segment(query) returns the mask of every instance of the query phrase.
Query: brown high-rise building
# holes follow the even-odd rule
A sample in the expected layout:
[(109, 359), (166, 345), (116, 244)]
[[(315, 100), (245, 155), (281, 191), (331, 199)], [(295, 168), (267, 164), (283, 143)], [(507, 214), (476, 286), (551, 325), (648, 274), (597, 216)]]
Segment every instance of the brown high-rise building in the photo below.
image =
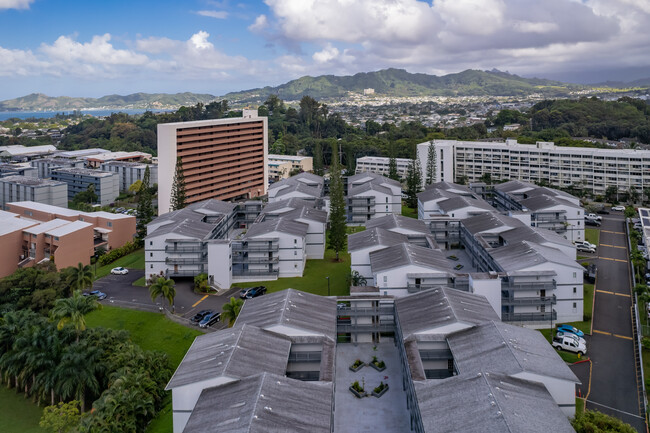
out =
[(170, 211), (171, 193), (177, 157), (181, 159), (185, 180), (186, 204), (212, 199), (229, 200), (248, 199), (266, 194), (268, 181), (267, 152), (268, 135), (267, 118), (257, 116), (257, 110), (243, 110), (243, 118), (231, 118), (162, 124), (158, 124), (158, 158), (159, 168), (158, 191), (158, 203), (159, 215)]

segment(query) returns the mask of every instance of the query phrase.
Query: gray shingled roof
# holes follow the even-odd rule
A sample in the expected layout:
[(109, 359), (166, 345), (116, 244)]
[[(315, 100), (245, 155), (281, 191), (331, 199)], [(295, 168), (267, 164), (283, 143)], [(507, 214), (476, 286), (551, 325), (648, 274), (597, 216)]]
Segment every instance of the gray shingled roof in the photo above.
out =
[(520, 242), (511, 244), (497, 248), (491, 251), (491, 255), (495, 262), (506, 272), (513, 272), (524, 269), (547, 262), (560, 264), (574, 267), (578, 269), (583, 269), (574, 259), (567, 256), (558, 249), (527, 241)]
[(405, 339), (413, 334), (454, 323), (464, 323), (470, 325), (475, 325), (492, 320), (499, 320), (499, 317), (484, 296), (449, 288), (441, 287), (395, 299), (395, 306), (399, 319), (403, 335)]
[(379, 184), (389, 184), (395, 186), (402, 187), (400, 182), (386, 177), (375, 173), (367, 172), (363, 172), (348, 177), (348, 185), (356, 184), (362, 182), (371, 182)]
[(408, 237), (403, 234), (394, 232), (377, 227), (348, 235), (348, 250), (349, 252), (375, 246), (391, 246), (403, 243), (408, 243)]
[(475, 207), (484, 210), (488, 212), (496, 212), (496, 209), (483, 200), (479, 200), (468, 197), (461, 196), (457, 196), (446, 200), (439, 201), (438, 205), (446, 214), (455, 210), (462, 209), (468, 207)]
[(431, 188), (421, 192), (417, 194), (418, 201), (425, 202), (441, 198), (452, 198), (457, 197), (457, 194), (440, 189)]
[(270, 191), (271, 190), (275, 189), (289, 185), (290, 186), (299, 184), (304, 185), (312, 185), (315, 187), (322, 189), (324, 182), (323, 177), (312, 174), (313, 173), (304, 172), (294, 176), (290, 177), (286, 179), (276, 182), (269, 186)]
[(354, 197), (364, 193), (371, 190), (375, 191), (392, 196), (393, 193), (391, 189), (378, 183), (371, 182), (367, 182), (349, 189), (348, 197)]
[(569, 201), (559, 197), (555, 197), (547, 195), (539, 195), (530, 197), (520, 201), (519, 203), (526, 208), (532, 211), (542, 210), (548, 208), (562, 205), (577, 208), (581, 207)]
[(186, 219), (163, 225), (159, 227), (151, 233), (149, 233), (147, 237), (159, 236), (165, 234), (174, 234), (187, 237), (198, 240), (203, 240), (211, 233), (215, 226), (214, 225), (188, 218)]
[(526, 225), (518, 219), (510, 217), (497, 213), (487, 213), (464, 219), (461, 223), (469, 232), (471, 234), (475, 235), (479, 233), (501, 227), (502, 227), (506, 230), (517, 227), (524, 226)]
[(431, 233), (424, 222), (413, 218), (406, 217), (399, 215), (391, 214), (382, 217), (371, 219), (366, 222), (366, 228), (368, 229), (378, 227), (388, 230), (400, 228), (421, 233), (427, 234)]
[(288, 194), (295, 191), (299, 192), (312, 197), (318, 198), (322, 196), (322, 188), (318, 187), (313, 187), (298, 181), (298, 182), (288, 185), (280, 190), (276, 193), (275, 197), (280, 197)]
[(415, 387), (418, 404), (426, 433), (450, 433), (454, 432), (471, 433), (498, 432), (518, 433), (533, 432), (540, 433), (545, 432), (564, 433), (575, 432), (565, 416), (545, 387), (541, 384), (494, 373), (478, 373), (470, 376), (458, 376), (441, 381), (416, 382)]
[(540, 187), (533, 190), (525, 192), (527, 197), (531, 197), (539, 195), (547, 195), (565, 199), (574, 203), (579, 203), (579, 198), (564, 191), (556, 189), (545, 187)]
[(335, 341), (336, 337), (336, 300), (291, 289), (281, 291), (248, 300), (247, 299), (238, 317), (236, 324), (249, 324), (266, 329), (278, 325), (296, 328), (317, 334), (321, 334)]
[(430, 184), (425, 186), (425, 190), (434, 189), (442, 190), (456, 194), (464, 195), (468, 195), (475, 196), (474, 192), (467, 186), (445, 181), (443, 181)]
[(300, 218), (318, 222), (323, 223), (327, 222), (327, 211), (306, 207), (301, 208), (297, 209), (281, 214), (281, 218), (287, 219), (291, 221), (295, 221)]
[(573, 246), (572, 242), (565, 238), (550, 230), (534, 227), (522, 225), (523, 226), (499, 233), (500, 237), (504, 239), (509, 244), (513, 244), (522, 241), (529, 241), (541, 244), (546, 243), (550, 243), (567, 246)]
[(490, 321), (473, 328), (449, 335), (448, 342), (460, 375), (475, 374), (482, 371), (487, 371), (512, 375), (522, 372), (527, 372), (569, 381), (579, 383), (578, 379), (565, 362), (561, 359), (543, 335), (538, 331), (517, 326), (506, 324), (499, 321)]
[(305, 236), (308, 230), (308, 224), (283, 218), (279, 218), (253, 224), (248, 230), (244, 236), (243, 239), (266, 235), (273, 232), (278, 232), (290, 234), (297, 236)]
[(400, 244), (370, 252), (370, 260), (371, 268), (373, 273), (408, 265), (413, 265), (425, 267), (435, 271), (453, 273), (453, 271), (449, 261), (441, 251), (409, 244)]
[(327, 433), (331, 431), (332, 383), (301, 381), (273, 374), (264, 373), (236, 382), (203, 390), (184, 430), (185, 433), (209, 433), (218, 432), (241, 433), (284, 433), (288, 432)]
[(537, 185), (530, 183), (518, 180), (512, 180), (507, 182), (499, 184), (494, 185), (494, 189), (507, 193), (516, 192), (523, 192), (527, 190), (531, 190), (539, 188)]
[(233, 212), (236, 208), (236, 204), (230, 203), (215, 199), (211, 199), (199, 202), (188, 205), (185, 209), (189, 209), (201, 215), (199, 216), (208, 215), (216, 215), (220, 214), (227, 215)]
[(281, 375), (285, 374), (291, 343), (287, 338), (270, 333), (253, 326), (240, 326), (219, 331), (197, 337), (183, 359), (167, 386), (167, 390), (181, 386), (222, 376), (234, 378), (242, 378), (261, 372), (269, 372)]
[(294, 197), (289, 199), (281, 200), (266, 204), (266, 205), (263, 209), (262, 213), (270, 213), (285, 209), (286, 208), (298, 209), (303, 207), (314, 208), (315, 204), (313, 201), (309, 201)]

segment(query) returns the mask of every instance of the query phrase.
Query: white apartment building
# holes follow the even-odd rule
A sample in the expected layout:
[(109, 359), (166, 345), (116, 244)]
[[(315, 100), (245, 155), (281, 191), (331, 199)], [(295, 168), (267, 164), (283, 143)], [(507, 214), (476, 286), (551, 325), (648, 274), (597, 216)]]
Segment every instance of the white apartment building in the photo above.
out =
[(158, 183), (158, 168), (157, 164), (149, 164), (134, 162), (111, 161), (101, 164), (101, 170), (117, 173), (119, 176), (119, 188), (120, 192), (127, 192), (130, 186), (134, 184), (137, 180), (143, 181), (146, 168), (149, 167), (150, 173), (150, 187)]
[(18, 201), (32, 201), (45, 204), (67, 208), (68, 204), (68, 185), (64, 182), (60, 182), (52, 180), (17, 175), (15, 176), (0, 177), (0, 209), (4, 209), (4, 206), (8, 203)]
[[(534, 145), (519, 144), (514, 140), (510, 139), (503, 143), (442, 140), (433, 141), (437, 153), (436, 181), (454, 182), (466, 177), (468, 182), (478, 182), (485, 173), (490, 175), (492, 180), (507, 180), (516, 179), (528, 182), (548, 182), (551, 186), (563, 188), (574, 186), (585, 189), (595, 195), (603, 195), (608, 187), (615, 186), (621, 191), (626, 191), (633, 187), (638, 191), (650, 186), (650, 151), (631, 149), (608, 149), (556, 146), (551, 142), (538, 142)], [(424, 142), (417, 145), (417, 156), (421, 164), (423, 175), (426, 171), (428, 148), (431, 142)]]
[[(375, 173), (384, 176), (389, 176), (389, 170), (390, 158), (373, 156), (366, 156), (356, 159), (356, 173)], [(405, 179), (411, 159), (403, 158), (395, 158), (397, 171), (400, 179)]]
[(361, 173), (347, 178), (348, 191), (347, 196), (347, 212), (348, 222), (353, 223), (363, 223), (371, 219), (379, 218), (391, 214), (401, 215), (401, 183), (373, 173)]
[(310, 201), (315, 201), (323, 196), (324, 184), (324, 179), (320, 176), (305, 172), (272, 184), (268, 190), (268, 200), (270, 204), (277, 201), (295, 198)]

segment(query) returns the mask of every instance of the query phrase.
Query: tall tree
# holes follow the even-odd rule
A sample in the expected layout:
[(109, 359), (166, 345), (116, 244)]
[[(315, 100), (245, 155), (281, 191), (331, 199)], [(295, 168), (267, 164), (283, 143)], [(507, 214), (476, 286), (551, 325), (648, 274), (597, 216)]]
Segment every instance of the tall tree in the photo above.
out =
[(68, 403), (61, 402), (56, 405), (49, 406), (44, 408), (42, 416), (39, 423), (40, 427), (53, 433), (66, 433), (75, 431), (80, 419), (80, 401), (73, 400)]
[(319, 176), (323, 176), (324, 172), (323, 167), (323, 152), (322, 145), (320, 140), (316, 140), (313, 150), (313, 173)]
[(185, 207), (185, 202), (186, 198), (185, 193), (185, 183), (183, 169), (182, 165), (182, 161), (180, 157), (178, 157), (176, 163), (175, 172), (173, 180), (171, 195), (171, 203), (170, 203), (172, 211), (181, 209)]
[(174, 299), (176, 294), (175, 287), (175, 283), (173, 280), (162, 277), (160, 277), (149, 287), (150, 295), (153, 302), (159, 296), (167, 300), (172, 308), (172, 311), (174, 311)]
[(137, 236), (141, 243), (147, 235), (146, 226), (153, 219), (154, 213), (152, 202), (152, 194), (150, 174), (149, 166), (147, 166), (144, 173), (142, 185), (137, 194), (138, 198), (137, 214)]
[(399, 175), (397, 169), (396, 158), (392, 156), (389, 159), (389, 169), (388, 176), (390, 179), (399, 181), (400, 180)]
[(65, 399), (74, 397), (81, 402), (81, 412), (85, 412), (85, 403), (87, 391), (95, 394), (99, 392), (100, 384), (97, 376), (102, 370), (104, 366), (101, 360), (99, 348), (83, 343), (78, 342), (71, 345), (66, 348), (59, 364), (56, 369), (57, 385), (60, 395)]
[(222, 306), (222, 310), (221, 317), (223, 320), (228, 322), (228, 326), (231, 327), (234, 325), (243, 305), (243, 300), (231, 297), (228, 303), (227, 303)]
[(418, 202), (417, 195), (421, 189), (421, 177), (422, 177), (420, 165), (416, 157), (411, 160), (408, 168), (406, 181), (407, 185), (406, 195), (407, 195), (406, 201), (408, 206), (412, 208), (417, 208)]
[(437, 158), (436, 149), (435, 145), (433, 141), (431, 141), (428, 147), (427, 163), (426, 168), (426, 185), (429, 185), (435, 183), (436, 176), (436, 172)]
[(329, 217), (330, 221), (329, 238), (329, 248), (334, 250), (336, 254), (336, 260), (339, 261), (339, 253), (344, 250), (346, 243), (346, 206), (343, 187), (343, 182), (341, 174), (341, 169), (339, 163), (336, 146), (332, 146), (332, 163), (330, 167), (330, 213)]

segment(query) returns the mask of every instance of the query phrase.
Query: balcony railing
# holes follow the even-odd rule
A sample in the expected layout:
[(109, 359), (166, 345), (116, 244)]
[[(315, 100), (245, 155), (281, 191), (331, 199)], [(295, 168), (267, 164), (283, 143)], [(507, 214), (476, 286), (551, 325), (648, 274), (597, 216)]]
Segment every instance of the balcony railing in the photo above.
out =
[(555, 295), (548, 297), (510, 297), (502, 298), (502, 305), (538, 305), (555, 304), (557, 303), (556, 296)]
[(167, 257), (165, 261), (166, 264), (194, 264), (198, 265), (207, 263), (207, 257), (195, 258), (183, 258), (171, 257)]
[(305, 352), (294, 352), (290, 353), (288, 358), (288, 362), (321, 362), (321, 351), (307, 351)]
[(235, 276), (271, 276), (275, 276), (279, 273), (278, 269), (269, 270), (251, 269), (232, 269), (232, 275)]
[(515, 282), (503, 281), (501, 286), (502, 290), (536, 290), (534, 291), (543, 290), (547, 290), (551, 291), (557, 288), (555, 279), (552, 281), (541, 281), (519, 282), (521, 283)]
[(195, 276), (203, 272), (200, 268), (195, 270), (167, 270), (166, 272), (166, 276), (169, 277), (190, 277)]
[(176, 248), (172, 245), (166, 245), (165, 248), (165, 252), (169, 252), (188, 253), (194, 252), (198, 253), (204, 251), (204, 248), (200, 246), (195, 245), (189, 246), (184, 246), (176, 245)]
[(233, 255), (232, 260), (233, 263), (246, 263), (259, 264), (263, 263), (270, 264), (279, 263), (279, 257), (245, 257)]
[(255, 244), (247, 245), (249, 244), (232, 243), (232, 252), (246, 251), (271, 252), (275, 252), (279, 250), (279, 246), (277, 242), (270, 245), (266, 244), (267, 245), (259, 244)]
[(368, 324), (345, 324), (337, 323), (337, 333), (360, 332), (394, 332), (396, 326), (392, 323)]
[(369, 316), (386, 315), (390, 315), (394, 314), (394, 307), (390, 306), (383, 307), (339, 307), (337, 310), (337, 316), (341, 317), (356, 316)]
[(541, 322), (555, 320), (557, 319), (557, 311), (551, 312), (542, 312), (520, 313), (502, 313), (502, 321), (517, 322)]
[(444, 360), (453, 358), (452, 353), (450, 349), (430, 349), (426, 350), (419, 350), (421, 361), (435, 360)]

